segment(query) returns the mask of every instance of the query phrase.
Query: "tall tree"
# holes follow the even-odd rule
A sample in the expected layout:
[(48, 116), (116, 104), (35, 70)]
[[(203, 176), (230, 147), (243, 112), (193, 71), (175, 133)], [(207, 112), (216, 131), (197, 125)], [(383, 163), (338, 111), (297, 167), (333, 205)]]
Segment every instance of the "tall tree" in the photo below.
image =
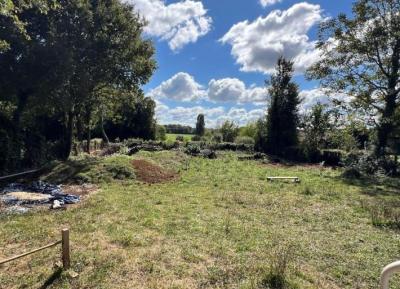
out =
[(284, 153), (287, 148), (298, 144), (297, 126), (299, 121), (298, 112), (298, 106), (300, 102), (298, 94), (298, 86), (292, 80), (294, 70), (293, 67), (293, 62), (280, 57), (278, 60), (276, 68), (276, 73), (272, 75), (270, 81), (266, 83), (270, 84), (269, 93), (271, 97), (271, 101), (267, 116), (265, 151), (271, 154), (280, 155)]
[(78, 117), (84, 120), (87, 133), (87, 144), (90, 145), (90, 132), (92, 128), (92, 122), (95, 110), (103, 106), (103, 102), (107, 100), (100, 96), (99, 91), (106, 87), (117, 88), (124, 91), (137, 91), (138, 87), (147, 82), (155, 69), (154, 50), (151, 41), (143, 39), (142, 34), (145, 23), (139, 15), (133, 11), (134, 7), (116, 0), (79, 0), (73, 1), (59, 0), (61, 8), (54, 13), (49, 13), (54, 25), (54, 32), (51, 40), (62, 45), (59, 49), (66, 59), (64, 71), (68, 71), (67, 84), (67, 93), (62, 93), (58, 99), (62, 103), (65, 113), (66, 132), (65, 147), (65, 156), (68, 156), (71, 148), (72, 132), (73, 124)]
[(377, 134), (376, 152), (378, 156), (383, 156), (388, 145), (388, 140), (395, 128), (394, 122), (395, 112), (399, 106), (400, 78), (400, 0), (357, 0), (353, 5), (353, 18), (341, 13), (338, 17), (321, 24), (317, 48), (322, 52), (322, 58), (310, 70), (308, 74), (310, 78), (319, 79), (323, 86), (331, 89), (336, 92), (343, 92), (355, 98), (353, 104), (368, 110), (376, 116), (378, 120), (376, 124)]
[(204, 114), (199, 114), (197, 118), (196, 127), (196, 135), (200, 136), (204, 136), (205, 132), (205, 119)]

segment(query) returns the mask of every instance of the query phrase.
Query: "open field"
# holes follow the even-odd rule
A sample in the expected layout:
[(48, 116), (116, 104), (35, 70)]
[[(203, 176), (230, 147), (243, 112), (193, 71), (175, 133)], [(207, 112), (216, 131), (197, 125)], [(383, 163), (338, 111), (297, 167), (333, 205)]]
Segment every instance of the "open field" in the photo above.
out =
[(166, 141), (168, 142), (172, 142), (176, 141), (176, 137), (179, 136), (183, 136), (185, 142), (191, 141), (191, 138), (195, 135), (189, 134), (166, 134)]
[[(179, 173), (179, 177), (167, 182), (152, 185), (135, 180), (111, 181), (99, 185), (100, 189), (82, 204), (64, 211), (44, 211), (22, 215), (0, 215), (0, 259), (58, 240), (60, 228), (67, 227), (71, 228), (72, 269), (80, 275), (72, 280), (64, 273), (60, 273), (52, 266), (59, 258), (58, 249), (51, 249), (6, 265), (0, 268), (0, 288), (234, 288), (269, 288), (268, 281), (274, 265), (284, 258), (288, 259), (287, 288), (372, 288), (376, 288), (380, 271), (387, 264), (400, 257), (399, 229), (396, 222), (390, 222), (376, 212), (382, 204), (398, 208), (399, 184), (392, 180), (385, 180), (385, 184), (348, 183), (339, 177), (341, 171), (315, 166), (287, 166), (261, 163), (254, 161), (238, 161), (235, 153), (220, 154), (216, 160), (189, 157), (178, 152), (140, 153), (132, 157), (119, 157), (124, 165), (130, 164), (130, 159), (144, 159)], [(302, 183), (266, 182), (267, 176), (299, 176)]]

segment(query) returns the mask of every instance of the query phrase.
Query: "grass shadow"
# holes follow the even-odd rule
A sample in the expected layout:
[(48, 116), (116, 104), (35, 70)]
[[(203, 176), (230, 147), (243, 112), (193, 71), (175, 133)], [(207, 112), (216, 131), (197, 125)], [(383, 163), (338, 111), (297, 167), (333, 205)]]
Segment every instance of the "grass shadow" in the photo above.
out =
[(335, 176), (331, 178), (333, 178), (337, 181), (344, 183), (346, 185), (358, 187), (361, 189), (361, 193), (370, 196), (374, 197), (385, 196), (400, 196), (400, 178), (380, 177), (376, 176), (372, 176), (368, 177), (364, 176), (360, 178), (346, 178), (342, 176)]

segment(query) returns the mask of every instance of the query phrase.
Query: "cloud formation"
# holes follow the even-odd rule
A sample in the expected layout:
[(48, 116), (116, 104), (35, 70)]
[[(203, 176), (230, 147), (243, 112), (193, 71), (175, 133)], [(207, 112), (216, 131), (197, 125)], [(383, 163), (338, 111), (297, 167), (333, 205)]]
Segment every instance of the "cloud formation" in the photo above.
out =
[(158, 37), (162, 40), (167, 41), (171, 50), (177, 51), (189, 43), (194, 43), (201, 37), (205, 35), (210, 31), (212, 22), (211, 17), (207, 16), (207, 11), (204, 7), (201, 1), (188, 0), (167, 5), (163, 0), (126, 0), (125, 1), (134, 5), (136, 10), (148, 21), (148, 25), (145, 28), (145, 32), (152, 36)]
[(253, 22), (245, 21), (236, 24), (219, 40), (225, 44), (229, 44), (232, 46), (231, 53), (241, 67), (241, 70), (247, 72), (261, 72), (267, 74), (273, 73), (278, 57), (283, 56), (295, 62), (295, 69), (297, 73), (302, 73), (319, 58), (319, 52), (315, 48), (315, 41), (311, 41), (307, 34), (313, 26), (323, 20), (321, 6), (302, 2), (294, 5), (285, 11), (277, 10), (271, 12), (265, 17), (260, 17)]
[(157, 87), (149, 92), (147, 95), (155, 99), (161, 99), (163, 98), (180, 101), (192, 101), (201, 99), (206, 96), (206, 92), (199, 83), (196, 82), (192, 76), (187, 73), (180, 72), (175, 75), (169, 79), (163, 82)]
[(232, 121), (239, 125), (244, 125), (250, 122), (257, 120), (264, 115), (264, 110), (260, 109), (247, 110), (243, 108), (233, 107), (228, 110), (222, 106), (214, 107), (199, 106), (187, 107), (183, 107), (179, 106), (174, 108), (170, 108), (166, 105), (158, 102), (156, 112), (157, 121), (161, 124), (170, 124), (177, 123), (183, 125), (195, 126), (197, 116), (201, 113), (205, 115), (206, 127), (215, 128), (221, 125), (226, 120)]
[(262, 7), (266, 7), (272, 5), (273, 5), (282, 1), (283, 0), (259, 0), (260, 5), (264, 6)]
[(201, 84), (197, 83), (193, 76), (184, 72), (180, 72), (163, 82), (157, 87), (149, 92), (147, 95), (155, 99), (168, 99), (178, 101), (185, 101), (208, 100), (217, 103), (252, 103), (256, 105), (266, 104), (268, 98), (268, 92), (266, 88), (253, 86), (247, 87), (241, 80), (234, 78), (213, 79), (208, 83), (208, 88), (204, 88)]

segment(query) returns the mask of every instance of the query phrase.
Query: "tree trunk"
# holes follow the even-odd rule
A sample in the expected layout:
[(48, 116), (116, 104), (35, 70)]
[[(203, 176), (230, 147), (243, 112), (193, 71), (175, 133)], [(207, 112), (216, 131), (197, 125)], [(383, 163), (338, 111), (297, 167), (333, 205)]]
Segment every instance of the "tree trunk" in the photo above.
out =
[(103, 140), (108, 148), (109, 145), (109, 139), (105, 131), (104, 126), (104, 115), (102, 110), (101, 112), (101, 118), (100, 123), (102, 135), (103, 136)]
[(90, 154), (90, 150), (91, 138), (91, 132), (90, 125), (87, 130), (87, 137), (86, 150), (88, 154)]
[(63, 160), (67, 160), (69, 157), (72, 149), (73, 129), (73, 121), (74, 117), (73, 112), (71, 109), (66, 115), (66, 120), (64, 137), (63, 142), (63, 149), (62, 154), (61, 156)]

